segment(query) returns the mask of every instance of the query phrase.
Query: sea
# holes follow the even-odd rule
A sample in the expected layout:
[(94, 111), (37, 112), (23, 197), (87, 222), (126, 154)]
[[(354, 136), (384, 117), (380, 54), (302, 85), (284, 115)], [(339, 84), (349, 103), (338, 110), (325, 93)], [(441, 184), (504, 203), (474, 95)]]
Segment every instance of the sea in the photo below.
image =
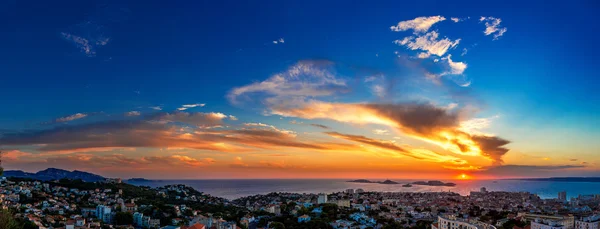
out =
[(514, 180), (447, 180), (443, 182), (451, 182), (457, 185), (452, 187), (430, 186), (414, 185), (410, 187), (402, 187), (403, 184), (410, 183), (418, 180), (393, 180), (400, 184), (360, 183), (346, 182), (348, 180), (328, 179), (219, 179), (212, 180), (164, 180), (130, 181), (126, 182), (134, 185), (156, 187), (175, 184), (183, 184), (194, 188), (199, 191), (215, 196), (232, 200), (237, 198), (254, 195), (275, 192), (310, 193), (327, 193), (340, 192), (349, 189), (362, 189), (366, 191), (389, 192), (431, 192), (450, 191), (464, 195), (468, 195), (470, 191), (478, 191), (483, 187), (490, 191), (529, 192), (537, 195), (544, 199), (557, 198), (558, 192), (566, 191), (569, 198), (581, 195), (600, 194), (600, 182), (569, 182)]

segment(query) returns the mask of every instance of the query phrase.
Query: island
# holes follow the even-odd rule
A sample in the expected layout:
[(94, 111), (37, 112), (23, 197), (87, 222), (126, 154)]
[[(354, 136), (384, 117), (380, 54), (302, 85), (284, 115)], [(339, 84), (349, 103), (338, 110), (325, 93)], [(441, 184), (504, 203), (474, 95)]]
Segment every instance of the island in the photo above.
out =
[(152, 182), (152, 180), (150, 180), (143, 178), (130, 178), (132, 179), (128, 179), (127, 182)]
[(389, 180), (381, 181), (372, 181), (364, 179), (360, 179), (356, 180), (351, 180), (346, 182), (359, 183), (370, 183), (387, 184), (400, 184), (397, 182)]
[(411, 184), (418, 185), (435, 186), (450, 186), (448, 187), (456, 186), (456, 184), (454, 183), (445, 183), (440, 181), (434, 180), (435, 181), (430, 181), (424, 182), (426, 181), (420, 181), (414, 182)]
[(413, 186), (409, 183), (402, 185), (402, 187), (411, 187)]

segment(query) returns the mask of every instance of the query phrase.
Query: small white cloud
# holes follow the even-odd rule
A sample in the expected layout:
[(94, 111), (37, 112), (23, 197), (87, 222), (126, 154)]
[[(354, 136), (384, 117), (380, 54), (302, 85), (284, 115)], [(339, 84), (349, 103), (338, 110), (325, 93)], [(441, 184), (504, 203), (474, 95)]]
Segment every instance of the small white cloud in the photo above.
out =
[(468, 53), (468, 49), (467, 48), (463, 48), (463, 50), (461, 54), (461, 56), (463, 56), (467, 54)]
[(74, 43), (82, 52), (86, 54), (86, 56), (92, 57), (96, 55), (96, 46), (103, 46), (108, 44), (110, 40), (110, 38), (106, 37), (102, 37), (94, 39), (92, 38), (87, 38), (82, 36), (78, 36), (70, 33), (63, 32), (60, 34), (64, 37), (63, 38)]
[(131, 116), (129, 117), (134, 116), (138, 116), (142, 114), (138, 111), (128, 111), (130, 112), (126, 112), (125, 115), (126, 116)]
[(460, 18), (452, 17), (451, 16), (451, 20), (456, 23), (460, 22), (462, 20)]
[(397, 45), (405, 46), (412, 50), (421, 50), (426, 51), (430, 54), (439, 56), (443, 56), (450, 48), (455, 48), (459, 43), (461, 39), (458, 39), (453, 41), (447, 38), (440, 39), (438, 40), (439, 35), (437, 31), (433, 31), (417, 37), (416, 38), (411, 36), (403, 39), (394, 41)]
[(497, 40), (500, 37), (507, 31), (507, 27), (500, 27), (500, 23), (503, 21), (499, 18), (491, 17), (483, 17), (483, 15), (480, 19), (480, 22), (485, 22), (486, 29), (485, 29), (484, 33), (486, 36), (494, 34), (492, 35), (494, 36), (493, 40)]
[(374, 129), (373, 132), (374, 134), (381, 135), (389, 135), (389, 131), (384, 129)]
[(446, 20), (447, 19), (441, 16), (432, 16), (430, 17), (418, 17), (412, 20), (403, 21), (399, 22), (396, 26), (391, 26), (390, 29), (397, 32), (402, 31), (406, 31), (410, 29), (414, 30), (415, 33), (422, 33), (427, 32), (430, 28), (432, 26), (436, 23)]
[(279, 38), (278, 40), (274, 40), (272, 41), (274, 45), (275, 44), (281, 44), (285, 43), (285, 42), (284, 38)]
[(84, 118), (88, 116), (87, 114), (83, 113), (78, 113), (71, 115), (62, 117), (55, 119), (55, 123), (59, 123), (72, 121), (75, 120)]
[(162, 107), (160, 106), (153, 106), (148, 108), (151, 108), (149, 109), (158, 110), (162, 110)]
[(186, 104), (182, 105), (182, 107), (176, 109), (182, 111), (186, 110), (190, 108), (200, 107), (204, 107), (206, 105), (204, 104), (196, 103), (198, 104)]
[(239, 119), (235, 116), (231, 115), (229, 115), (229, 119), (233, 121), (237, 121)]
[(420, 53), (416, 56), (419, 58), (424, 59), (430, 57), (431, 54), (429, 53), (424, 52)]
[(463, 62), (456, 62), (452, 61), (450, 53), (445, 59), (446, 59), (450, 68), (450, 70), (449, 74), (463, 74), (466, 68), (467, 68), (467, 64)]

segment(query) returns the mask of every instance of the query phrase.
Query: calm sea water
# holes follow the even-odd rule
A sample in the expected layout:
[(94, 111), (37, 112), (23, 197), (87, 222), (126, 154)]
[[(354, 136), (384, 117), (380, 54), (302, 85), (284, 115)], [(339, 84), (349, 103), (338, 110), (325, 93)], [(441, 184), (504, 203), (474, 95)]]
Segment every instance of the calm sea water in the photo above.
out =
[(130, 182), (131, 184), (155, 187), (173, 184), (184, 184), (211, 195), (230, 199), (259, 194), (266, 194), (272, 192), (319, 193), (327, 193), (343, 191), (350, 188), (356, 189), (360, 188), (366, 191), (415, 192), (450, 191), (458, 193), (462, 195), (466, 195), (471, 191), (477, 191), (482, 187), (486, 187), (488, 191), (525, 191), (537, 194), (542, 198), (556, 198), (559, 191), (567, 191), (568, 198), (577, 196), (580, 194), (600, 194), (600, 183), (586, 182), (561, 182), (539, 181), (504, 180), (463, 180), (445, 181), (456, 183), (454, 187), (415, 186), (407, 188), (400, 186), (405, 183), (413, 182), (415, 180), (394, 180), (401, 184), (395, 185), (391, 185), (367, 183), (352, 183), (345, 180), (313, 179), (257, 179), (251, 180), (247, 179), (239, 180), (161, 180), (142, 182)]

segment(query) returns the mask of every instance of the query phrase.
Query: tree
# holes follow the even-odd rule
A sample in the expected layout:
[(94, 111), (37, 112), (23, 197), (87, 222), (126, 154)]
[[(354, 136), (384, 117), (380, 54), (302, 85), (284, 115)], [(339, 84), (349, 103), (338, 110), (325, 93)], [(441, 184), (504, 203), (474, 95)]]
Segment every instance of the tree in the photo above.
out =
[(127, 212), (117, 212), (115, 216), (115, 224), (118, 225), (129, 225), (133, 224), (133, 216), (131, 213)]
[(16, 229), (20, 228), (19, 225), (19, 223), (15, 220), (10, 212), (6, 210), (2, 209), (0, 209), (0, 229)]
[(270, 222), (269, 228), (278, 229), (285, 229), (285, 225), (283, 223), (279, 222), (272, 222), (271, 224)]

